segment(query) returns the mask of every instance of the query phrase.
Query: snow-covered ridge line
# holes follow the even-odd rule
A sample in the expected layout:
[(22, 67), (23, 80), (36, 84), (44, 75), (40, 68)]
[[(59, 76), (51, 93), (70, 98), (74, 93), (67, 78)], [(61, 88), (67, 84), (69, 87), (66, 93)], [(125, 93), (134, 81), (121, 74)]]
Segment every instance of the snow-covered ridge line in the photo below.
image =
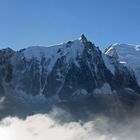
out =
[[(25, 47), (24, 53), (25, 57), (29, 59), (33, 57), (35, 57), (39, 58), (43, 55), (45, 56), (43, 57), (48, 57), (53, 55), (57, 53), (59, 52), (57, 51), (61, 51), (66, 54), (66, 52), (70, 51), (71, 50), (72, 50), (73, 53), (77, 53), (73, 51), (76, 51), (82, 49), (83, 45), (82, 41), (79, 39), (76, 40), (67, 42), (68, 43), (64, 43), (57, 45), (47, 47), (39, 46), (33, 46), (26, 48)], [(69, 49), (70, 47), (71, 49)]]
[(128, 67), (129, 68), (133, 69), (133, 70), (135, 74), (139, 85), (140, 85), (140, 45), (123, 44), (120, 44), (116, 43), (116, 44), (111, 45), (105, 52), (106, 55), (114, 57), (122, 64)]

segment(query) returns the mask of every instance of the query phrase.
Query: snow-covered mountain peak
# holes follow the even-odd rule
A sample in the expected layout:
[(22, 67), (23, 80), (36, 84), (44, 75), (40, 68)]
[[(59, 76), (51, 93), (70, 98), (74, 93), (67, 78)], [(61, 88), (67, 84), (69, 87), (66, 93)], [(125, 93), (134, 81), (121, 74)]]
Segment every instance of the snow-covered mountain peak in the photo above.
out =
[(135, 58), (133, 57), (139, 57), (140, 53), (140, 45), (123, 44), (119, 44), (117, 43), (110, 46), (110, 47), (105, 50), (105, 54), (109, 55), (110, 56), (116, 57), (116, 54), (119, 60), (123, 59), (127, 59), (126, 60), (130, 58), (130, 57), (133, 58), (131, 57)]
[(140, 86), (140, 45), (123, 44), (119, 44), (117, 43), (110, 46), (110, 47), (105, 50), (105, 54), (109, 56), (117, 58), (118, 61), (123, 64), (129, 68), (132, 68), (135, 73), (137, 79)]

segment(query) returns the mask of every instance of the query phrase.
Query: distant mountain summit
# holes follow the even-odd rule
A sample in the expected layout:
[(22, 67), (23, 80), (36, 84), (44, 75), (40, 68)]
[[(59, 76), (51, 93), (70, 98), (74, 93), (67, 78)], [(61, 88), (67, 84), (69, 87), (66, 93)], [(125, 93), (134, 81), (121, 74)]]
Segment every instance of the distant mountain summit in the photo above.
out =
[(116, 58), (119, 62), (120, 63), (127, 67), (128, 69), (132, 69), (132, 70), (135, 74), (138, 84), (140, 85), (140, 45), (136, 45), (122, 44), (116, 44), (118, 43), (111, 45), (110, 47), (106, 49), (105, 54), (112, 57)]
[(88, 98), (92, 98), (95, 96), (113, 95), (117, 95), (121, 98), (130, 99), (133, 99), (129, 97), (139, 97), (140, 93), (140, 65), (139, 61), (140, 57), (140, 47), (131, 45), (119, 44), (115, 44), (106, 49), (105, 53), (103, 53), (91, 42), (83, 35), (78, 39), (65, 43), (49, 47), (43, 47), (35, 46), (22, 49), (18, 51), (14, 51), (9, 48), (0, 50), (0, 94), (5, 95), (16, 100), (20, 99), (19, 100), (31, 102), (43, 101), (47, 102), (56, 102), (79, 101), (85, 100)]

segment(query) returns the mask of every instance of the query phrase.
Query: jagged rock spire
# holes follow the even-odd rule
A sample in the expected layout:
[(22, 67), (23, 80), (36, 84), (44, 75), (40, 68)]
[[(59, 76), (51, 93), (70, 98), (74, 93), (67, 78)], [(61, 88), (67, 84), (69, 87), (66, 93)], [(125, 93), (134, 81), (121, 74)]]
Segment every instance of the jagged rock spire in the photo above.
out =
[(80, 38), (78, 39), (84, 43), (87, 43), (88, 41), (84, 34), (81, 34)]

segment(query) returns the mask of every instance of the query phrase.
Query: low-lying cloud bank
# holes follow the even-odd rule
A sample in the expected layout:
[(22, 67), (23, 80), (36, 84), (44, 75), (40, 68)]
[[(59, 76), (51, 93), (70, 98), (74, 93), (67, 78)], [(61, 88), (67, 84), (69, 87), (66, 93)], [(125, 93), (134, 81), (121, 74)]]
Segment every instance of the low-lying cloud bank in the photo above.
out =
[(126, 121), (125, 123), (121, 123), (111, 122), (108, 119), (104, 118), (98, 118), (92, 121), (90, 121), (83, 123), (79, 121), (80, 122), (72, 122), (60, 123), (56, 120), (52, 119), (49, 115), (36, 114), (38, 115), (33, 115), (28, 117), (24, 120), (20, 119), (16, 117), (8, 117), (4, 119), (0, 122), (0, 139), (3, 140), (139, 140), (140, 136), (140, 119), (130, 120), (132, 121)]
[[(0, 98), (0, 114), (1, 118), (0, 125), (0, 140), (139, 140), (140, 136), (140, 119), (139, 115), (135, 115), (135, 113), (130, 112), (128, 116), (127, 113), (123, 111), (126, 114), (125, 119), (121, 113), (122, 111), (118, 114), (119, 121), (118, 119), (114, 119), (110, 116), (96, 115), (96, 118), (94, 113), (92, 114), (88, 114), (87, 118), (89, 118), (87, 122), (87, 119), (83, 121), (77, 119), (73, 118), (73, 115), (62, 108), (54, 107), (53, 110), (45, 114), (41, 114), (41, 112), (32, 112), (32, 108), (28, 109), (23, 106), (15, 106), (15, 104), (10, 103), (5, 100), (5, 98)], [(85, 111), (85, 110), (81, 113), (81, 111), (78, 117), (80, 119), (83, 115), (87, 115)], [(139, 104), (134, 111), (135, 112), (139, 112)], [(123, 108), (121, 105), (120, 109), (121, 111)], [(29, 114), (33, 114), (31, 115), (29, 117)], [(14, 116), (19, 116), (17, 117), (12, 117)]]

